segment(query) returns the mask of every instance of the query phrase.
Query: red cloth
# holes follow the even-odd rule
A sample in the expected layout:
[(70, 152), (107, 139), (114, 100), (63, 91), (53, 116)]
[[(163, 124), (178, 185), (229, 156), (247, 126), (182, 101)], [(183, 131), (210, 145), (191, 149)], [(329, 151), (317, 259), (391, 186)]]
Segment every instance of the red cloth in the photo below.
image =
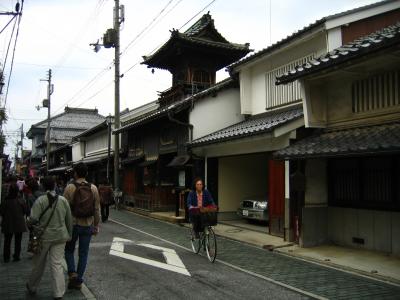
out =
[(203, 193), (197, 193), (197, 203), (198, 205), (196, 206), (200, 207), (203, 207)]

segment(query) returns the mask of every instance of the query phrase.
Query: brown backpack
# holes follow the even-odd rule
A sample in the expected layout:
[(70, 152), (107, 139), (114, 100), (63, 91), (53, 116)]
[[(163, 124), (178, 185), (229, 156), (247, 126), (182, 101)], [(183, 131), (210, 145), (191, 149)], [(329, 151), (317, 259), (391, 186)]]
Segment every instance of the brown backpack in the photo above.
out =
[(86, 182), (80, 183), (74, 182), (76, 189), (74, 193), (72, 205), (72, 215), (77, 218), (85, 218), (89, 217), (94, 216), (95, 212), (95, 202), (94, 195), (91, 188), (91, 184)]

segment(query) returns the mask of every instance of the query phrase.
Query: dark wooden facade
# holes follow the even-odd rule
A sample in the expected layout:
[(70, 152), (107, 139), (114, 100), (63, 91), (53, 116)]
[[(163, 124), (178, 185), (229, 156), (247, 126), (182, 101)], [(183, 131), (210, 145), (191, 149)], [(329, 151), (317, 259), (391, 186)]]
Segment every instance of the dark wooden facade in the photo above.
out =
[[(183, 156), (187, 154), (186, 144), (189, 138), (190, 130), (187, 126), (175, 123), (169, 120), (167, 116), (164, 117), (154, 121), (132, 129), (125, 134), (123, 139), (122, 148), (124, 155), (121, 161), (123, 168), (123, 189), (125, 196), (125, 200), (130, 204), (138, 208), (153, 211), (163, 211), (172, 210), (175, 206), (175, 196), (173, 192), (178, 183), (179, 169), (167, 166), (171, 161), (178, 156)], [(185, 171), (186, 184), (189, 185), (192, 178), (192, 174), (190, 164), (180, 166), (181, 170)], [(173, 117), (183, 122), (187, 122), (187, 111), (182, 111)]]
[[(191, 134), (192, 126), (188, 124), (189, 118), (190, 101), (182, 106), (182, 101), (202, 91), (215, 85), (217, 71), (241, 58), (250, 52), (248, 44), (241, 45), (228, 42), (214, 27), (214, 21), (209, 14), (205, 14), (193, 25), (183, 33), (172, 29), (170, 39), (150, 56), (144, 56), (144, 63), (150, 68), (155, 68), (167, 70), (172, 74), (172, 86), (159, 94), (158, 103), (160, 108), (146, 115), (140, 116), (133, 120), (127, 121), (118, 132), (122, 132), (122, 146), (125, 156), (121, 162), (124, 170), (123, 189), (126, 201), (138, 208), (149, 210), (173, 210), (179, 200), (172, 191), (191, 188), (193, 177), (204, 174), (204, 161), (191, 156), (187, 149), (187, 143), (191, 141)], [(181, 207), (185, 204), (180, 197)]]

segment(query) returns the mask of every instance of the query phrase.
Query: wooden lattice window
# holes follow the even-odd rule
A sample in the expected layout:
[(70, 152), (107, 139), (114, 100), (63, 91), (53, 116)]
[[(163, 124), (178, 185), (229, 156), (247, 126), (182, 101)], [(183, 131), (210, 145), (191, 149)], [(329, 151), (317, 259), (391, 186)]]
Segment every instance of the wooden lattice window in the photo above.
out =
[(399, 69), (394, 71), (386, 72), (353, 82), (352, 87), (352, 110), (354, 113), (367, 112), (372, 110), (388, 108), (400, 105), (400, 73)]
[(301, 65), (314, 58), (315, 56), (314, 54), (310, 54), (300, 59), (293, 61), (286, 65), (280, 67), (269, 72), (265, 74), (266, 86), (266, 108), (269, 109), (281, 106), (301, 100), (301, 87), (299, 82), (295, 81), (291, 83), (283, 85), (276, 85), (275, 83), (277, 77), (295, 68), (296, 66)]
[(329, 161), (329, 175), (328, 179), (329, 193), (329, 205), (334, 206), (389, 210), (393, 209), (400, 210), (400, 190), (399, 186), (400, 182), (400, 156), (382, 156), (380, 157), (372, 157), (337, 159), (333, 159)]

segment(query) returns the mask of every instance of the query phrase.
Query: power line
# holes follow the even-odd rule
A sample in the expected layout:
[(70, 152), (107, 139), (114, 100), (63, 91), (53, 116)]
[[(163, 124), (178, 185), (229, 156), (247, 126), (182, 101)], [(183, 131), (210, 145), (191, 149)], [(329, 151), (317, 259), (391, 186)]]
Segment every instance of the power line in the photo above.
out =
[(52, 113), (54, 113), (61, 110), (65, 105), (70, 104), (75, 101), (71, 101), (74, 99), (83, 91), (101, 77), (107, 72), (111, 69), (112, 63), (98, 73), (88, 82), (80, 89), (70, 98), (62, 105), (57, 109)]
[(21, 21), (24, 4), (24, 0), (22, 0), (21, 8), (20, 13), (18, 17), (18, 25), (16, 34), (15, 38), (15, 42), (14, 44), (12, 57), (10, 71), (7, 86), (4, 103), (4, 107), (6, 105), (8, 96), (10, 82), (12, 74), (14, 62), (15, 55), (17, 42), (19, 34), (20, 24)]
[[(97, 70), (102, 69), (104, 68), (93, 67), (89, 67), (71, 66), (58, 66), (57, 69), (73, 69), (90, 70)], [(33, 63), (19, 62), (15, 62), (15, 64), (20, 65), (26, 65), (40, 67), (44, 67), (48, 68), (51, 67), (50, 65)]]
[[(213, 0), (210, 2), (199, 11), (192, 17), (181, 26), (178, 30), (180, 30), (195, 18), (205, 10), (213, 4), (217, 0)], [(121, 76), (123, 76), (130, 71), (140, 63), (141, 62), (137, 62), (134, 64), (125, 71)], [(163, 42), (152, 50), (150, 53), (152, 54), (153, 53), (160, 47), (165, 43)], [(175, 8), (182, 0), (179, 0), (171, 10)], [(170, 11), (166, 13), (168, 14)]]
[(17, 17), (16, 13), (3, 28), (0, 32), (0, 34), (5, 30), (12, 21), (13, 19)]
[(210, 6), (215, 2), (217, 1), (215, 0), (213, 0), (210, 2), (197, 13), (191, 18), (181, 26), (178, 30), (180, 30), (195, 18)]
[(83, 36), (87, 31), (89, 27), (89, 24), (93, 23), (97, 18), (103, 8), (106, 1), (107, 0), (99, 0), (93, 12), (83, 26), (79, 29), (77, 34), (68, 48), (61, 57), (58, 62), (53, 68), (56, 69), (60, 69), (62, 65), (72, 53), (73, 47), (81, 40)]
[(153, 24), (162, 14), (174, 0), (169, 0), (167, 3), (156, 16), (152, 19), (150, 23), (145, 26), (142, 31), (139, 32), (128, 44), (121, 53), (122, 56), (134, 42), (149, 28), (153, 25)]
[(12, 42), (13, 34), (14, 36), (15, 27), (17, 23), (17, 19), (16, 18), (12, 29), (12, 30), (9, 43), (8, 44), (6, 53), (3, 64), (4, 69), (6, 66), (7, 61), (8, 57), (9, 50)]
[(113, 84), (113, 81), (110, 82), (104, 86), (103, 87), (103, 88), (99, 90), (91, 96), (88, 98), (84, 100), (84, 101), (77, 105), (77, 107), (79, 107), (87, 102), (102, 92), (106, 89), (112, 84)]

